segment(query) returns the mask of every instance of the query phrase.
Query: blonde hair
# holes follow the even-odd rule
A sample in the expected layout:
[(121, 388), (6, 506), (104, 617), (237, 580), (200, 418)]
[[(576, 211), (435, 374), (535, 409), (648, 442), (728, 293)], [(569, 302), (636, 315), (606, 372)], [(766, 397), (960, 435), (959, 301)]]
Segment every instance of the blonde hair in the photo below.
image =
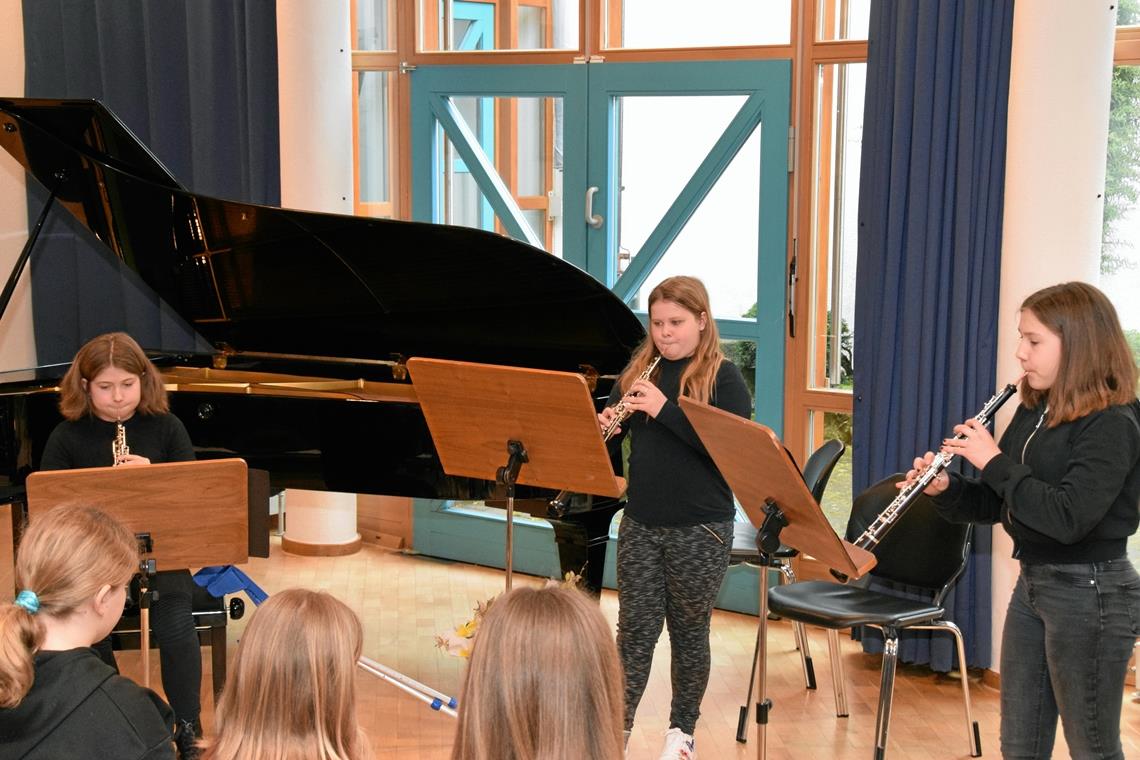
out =
[(136, 539), (130, 531), (109, 515), (93, 507), (64, 504), (36, 517), (24, 532), (17, 554), (15, 576), (17, 589), (32, 591), (38, 597), (39, 609), (34, 613), (10, 601), (0, 603), (0, 708), (13, 708), (21, 702), (31, 687), (34, 679), (34, 657), (46, 635), (42, 615), (65, 618), (95, 596), (103, 586), (122, 586), (129, 582), (138, 565), (139, 556)]
[(564, 760), (568, 758), (594, 758), (598, 760), (620, 760), (623, 754), (623, 679), (613, 636), (595, 601), (573, 589), (551, 587), (542, 589), (518, 588), (495, 600), (481, 624), (466, 674), (459, 709), (459, 724), (451, 758), (455, 760)]
[(1113, 305), (1100, 290), (1084, 282), (1066, 282), (1037, 291), (1026, 298), (1020, 309), (1032, 312), (1041, 323), (1061, 339), (1061, 357), (1056, 379), (1048, 390), (1035, 390), (1023, 379), (1020, 385), (1021, 404), (1033, 409), (1045, 400), (1048, 406), (1047, 426), (1051, 427), (1074, 420), (1113, 405), (1130, 403), (1136, 398), (1137, 368)]
[[(704, 285), (699, 279), (689, 276), (674, 276), (664, 280), (651, 291), (648, 301), (650, 310), (658, 301), (671, 301), (690, 312), (699, 320), (703, 314), (706, 319), (706, 326), (702, 332), (694, 355), (682, 374), (680, 382), (680, 393), (703, 403), (709, 403), (720, 366), (725, 357), (720, 348), (719, 333), (711, 313), (709, 296)], [(625, 394), (637, 377), (642, 374), (658, 353), (650, 332), (634, 353), (629, 364), (619, 378), (618, 382), (621, 393)]]
[(217, 709), (216, 736), (206, 744), (203, 760), (356, 760), (367, 755), (367, 743), (356, 721), (355, 664), (362, 651), (363, 632), (359, 618), (349, 607), (328, 593), (296, 588), (276, 593), (257, 609), (244, 632)]
[(122, 331), (100, 335), (90, 340), (80, 348), (61, 383), (59, 409), (65, 419), (74, 421), (92, 413), (89, 394), (84, 384), (92, 382), (98, 374), (110, 366), (139, 376), (141, 396), (137, 412), (143, 414), (163, 414), (170, 410), (166, 391), (160, 373), (135, 340)]

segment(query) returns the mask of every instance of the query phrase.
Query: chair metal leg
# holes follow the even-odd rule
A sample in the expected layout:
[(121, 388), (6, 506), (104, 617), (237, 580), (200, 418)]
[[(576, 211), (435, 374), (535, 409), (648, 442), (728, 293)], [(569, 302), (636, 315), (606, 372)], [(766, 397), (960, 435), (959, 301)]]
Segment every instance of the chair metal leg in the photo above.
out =
[(885, 629), (884, 634), (884, 647), (881, 677), (879, 701), (876, 725), (876, 737), (875, 760), (884, 760), (893, 698), (893, 691), (897, 659), (898, 640), (896, 631)]
[[(800, 652), (802, 668), (805, 680), (805, 689), (815, 690), (817, 685), (812, 657), (810, 651), (810, 644), (804, 624), (799, 621), (793, 621), (793, 631), (796, 648)], [(787, 585), (795, 582), (796, 578), (791, 566), (782, 562), (778, 567), (781, 574), (780, 579), (782, 584)]]
[(972, 712), (963, 635), (956, 624), (947, 620), (933, 621), (929, 626), (920, 626), (932, 630), (946, 630), (952, 633), (955, 638), (958, 657), (965, 712), (966, 724), (971, 757), (980, 757), (982, 753), (980, 738), (980, 731), (978, 723), (972, 719)]
[(845, 672), (840, 650), (839, 635), (838, 630), (828, 629), (828, 641), (837, 717), (848, 717), (848, 710), (845, 691)]

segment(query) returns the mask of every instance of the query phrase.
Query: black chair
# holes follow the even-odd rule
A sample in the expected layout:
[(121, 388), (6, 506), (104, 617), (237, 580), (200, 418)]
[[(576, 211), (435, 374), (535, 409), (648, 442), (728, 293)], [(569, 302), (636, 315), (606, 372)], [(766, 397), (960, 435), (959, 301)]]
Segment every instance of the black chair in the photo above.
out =
[[(810, 455), (801, 473), (804, 481), (817, 503), (821, 500), (832, 472), (845, 450), (843, 442), (833, 439), (825, 442)], [(749, 522), (737, 522), (734, 527), (734, 537), (730, 557), (730, 564), (760, 564), (761, 556), (757, 546), (757, 528)], [(806, 688), (816, 689), (816, 681), (808, 639), (802, 622), (793, 621), (793, 630), (796, 646), (800, 653)], [(796, 577), (789, 561), (799, 553), (794, 549), (782, 545), (775, 553), (765, 556), (767, 569), (778, 570), (781, 583), (788, 584), (796, 582)], [(754, 656), (746, 698), (740, 709), (738, 721), (737, 742), (746, 743), (748, 719), (750, 714), (756, 673), (756, 660), (759, 656), (760, 634), (758, 627)], [(787, 456), (795, 462), (789, 451)]]
[[(857, 586), (818, 581), (803, 582), (770, 590), (770, 609), (784, 618), (826, 628), (832, 636), (839, 630), (863, 624), (881, 629), (885, 639), (876, 730), (875, 760), (885, 756), (892, 704), (899, 632), (905, 629), (950, 631), (956, 641), (970, 750), (973, 757), (981, 756), (979, 727), (972, 719), (963, 636), (956, 624), (944, 619), (943, 598), (966, 567), (972, 533), (971, 526), (948, 523), (938, 515), (930, 498), (921, 495), (874, 550), (878, 563), (870, 574), (876, 578), (931, 590), (931, 601), (907, 599)], [(848, 537), (858, 536), (899, 492), (894, 484), (904, 476), (897, 474), (880, 481), (855, 498), (848, 528)], [(841, 699), (844, 678), (841, 659), (835, 650), (831, 651), (838, 715), (846, 716), (845, 696)]]
[[(226, 628), (228, 618), (239, 619), (244, 613), (244, 604), (240, 598), (232, 598), (228, 607), (224, 598), (214, 596), (203, 588), (195, 585), (192, 600), (192, 612), (200, 644), (211, 648), (212, 684), (215, 695), (220, 694), (226, 678)], [(127, 608), (111, 633), (112, 648), (119, 650), (139, 649), (141, 645), (139, 608), (136, 604), (128, 602)], [(157, 648), (157, 643), (152, 633), (150, 640), (151, 648)]]

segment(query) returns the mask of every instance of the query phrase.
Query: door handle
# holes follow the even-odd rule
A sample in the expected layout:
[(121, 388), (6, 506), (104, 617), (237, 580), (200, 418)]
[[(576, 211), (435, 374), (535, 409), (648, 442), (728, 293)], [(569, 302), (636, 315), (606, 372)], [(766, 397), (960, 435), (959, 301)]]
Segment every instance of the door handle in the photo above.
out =
[(595, 229), (600, 229), (605, 221), (602, 215), (593, 215), (592, 210), (593, 197), (600, 189), (596, 186), (591, 186), (586, 190), (585, 205), (585, 220), (587, 225)]

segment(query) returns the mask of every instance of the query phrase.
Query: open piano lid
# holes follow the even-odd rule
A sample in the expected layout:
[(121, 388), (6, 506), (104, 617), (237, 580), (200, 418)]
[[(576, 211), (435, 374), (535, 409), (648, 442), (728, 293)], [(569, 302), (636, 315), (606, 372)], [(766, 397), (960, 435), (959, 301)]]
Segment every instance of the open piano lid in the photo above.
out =
[(47, 188), (57, 187), (57, 200), (212, 344), (239, 352), (389, 361), (396, 356), (425, 356), (573, 371), (585, 363), (604, 374), (618, 373), (645, 332), (639, 320), (619, 298), (588, 274), (546, 252), (504, 236), (468, 228), (299, 211), (212, 198), (187, 191), (114, 114), (95, 100), (0, 99), (0, 144)]

